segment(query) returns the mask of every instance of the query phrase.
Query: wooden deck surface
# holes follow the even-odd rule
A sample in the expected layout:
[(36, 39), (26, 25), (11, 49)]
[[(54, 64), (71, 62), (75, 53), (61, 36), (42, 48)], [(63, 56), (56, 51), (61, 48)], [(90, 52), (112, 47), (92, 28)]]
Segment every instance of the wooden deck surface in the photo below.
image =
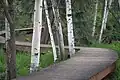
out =
[[(54, 65), (50, 66), (49, 67), (42, 70), (38, 72), (31, 74), (30, 75), (25, 77), (20, 77), (16, 79), (18, 80), (91, 80), (91, 77), (97, 74), (107, 68), (111, 66), (116, 61), (118, 57), (116, 52), (112, 50), (107, 49), (95, 48), (87, 48), (81, 47), (80, 51), (73, 56), (72, 58)], [(99, 79), (94, 79), (97, 80), (101, 80)]]

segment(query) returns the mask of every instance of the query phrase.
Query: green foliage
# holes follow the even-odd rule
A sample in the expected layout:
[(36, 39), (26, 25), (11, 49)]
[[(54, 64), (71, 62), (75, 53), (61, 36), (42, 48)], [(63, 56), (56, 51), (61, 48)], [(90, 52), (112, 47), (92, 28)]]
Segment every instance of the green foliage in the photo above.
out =
[(3, 56), (3, 51), (4, 50), (0, 49), (0, 72), (5, 72), (5, 58), (4, 57), (6, 56)]
[[(73, 9), (73, 18), (74, 28), (76, 45), (84, 44), (88, 44), (92, 38), (91, 37), (93, 24), (93, 20), (94, 14), (93, 15), (94, 9), (94, 1), (92, 0), (77, 0), (74, 2)], [(81, 5), (78, 4), (81, 3)]]
[(116, 63), (116, 68), (115, 72), (112, 73), (107, 80), (120, 80), (120, 42), (114, 42), (110, 44), (96, 44), (92, 45), (92, 47), (105, 48), (113, 49), (114, 50), (118, 52), (119, 57)]
[(17, 55), (17, 60), (16, 58), (17, 66), (17, 74), (20, 75), (27, 75), (29, 73), (30, 63), (30, 57), (29, 53), (22, 52), (18, 52)]
[[(20, 76), (24, 76), (29, 74), (30, 62), (30, 53), (22, 52), (17, 52), (16, 59), (17, 71), (17, 75)], [(48, 51), (44, 52), (44, 54), (41, 54), (41, 55), (40, 62), (41, 60), (40, 68), (44, 68), (49, 66), (49, 65), (53, 64), (53, 56), (51, 51)], [(2, 49), (0, 49), (0, 73), (4, 73), (5, 71), (5, 66), (6, 68), (5, 61), (5, 56), (2, 54), (4, 53)], [(2, 77), (1, 75), (0, 78)]]
[(48, 54), (41, 55), (41, 60), (40, 58), (41, 62), (40, 66), (43, 68), (47, 67), (52, 64), (53, 64), (53, 60), (54, 62), (53, 57), (53, 56), (51, 51), (46, 51), (48, 52), (44, 52)]
[[(32, 18), (33, 14), (34, 10), (33, 12), (34, 8), (34, 0), (21, 0), (23, 1), (19, 0), (16, 0), (14, 3), (16, 7), (15, 7), (14, 11), (15, 9), (15, 20), (16, 28), (21, 28), (28, 27), (32, 27), (32, 20), (33, 16)], [(26, 4), (27, 4), (27, 5), (26, 6)]]

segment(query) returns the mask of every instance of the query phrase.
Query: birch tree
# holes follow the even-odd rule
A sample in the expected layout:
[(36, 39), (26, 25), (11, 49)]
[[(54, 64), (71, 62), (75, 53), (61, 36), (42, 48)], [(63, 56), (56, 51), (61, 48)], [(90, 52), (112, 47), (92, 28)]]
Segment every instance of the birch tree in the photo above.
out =
[(33, 31), (32, 43), (31, 56), (31, 63), (30, 72), (32, 72), (38, 70), (39, 65), (40, 61), (39, 62), (40, 58), (40, 41), (41, 37), (42, 25), (42, 12), (43, 0), (35, 0), (34, 15)]
[[(5, 25), (7, 29), (9, 29), (7, 28), (10, 27), (9, 28), (10, 29), (5, 31), (9, 31), (6, 33), (9, 33), (5, 35), (7, 35), (6, 40), (6, 59), (7, 63), (6, 61), (7, 65), (7, 80), (10, 80), (16, 78), (16, 53), (15, 38), (15, 26), (13, 16), (9, 10), (13, 10), (13, 4), (12, 6), (13, 2), (12, 0), (10, 3), (10, 5), (9, 5), (7, 0), (0, 0), (1, 5), (2, 4), (4, 11), (6, 19), (5, 18), (6, 24)], [(9, 22), (9, 26), (7, 25), (7, 22)]]
[(105, 0), (105, 3), (103, 16), (102, 24), (99, 37), (99, 43), (101, 43), (102, 36), (105, 23), (106, 14), (107, 8), (108, 0)]
[(72, 0), (66, 0), (66, 14), (67, 24), (68, 36), (68, 40), (69, 50), (69, 54), (71, 57), (74, 53), (75, 55), (74, 42), (74, 38), (73, 29), (73, 25), (72, 14), (71, 1)]
[[(120, 9), (120, 0), (118, 0), (119, 7)], [(119, 21), (120, 23), (120, 18)]]
[(63, 60), (67, 57), (66, 56), (64, 49), (64, 43), (63, 36), (61, 23), (60, 19), (59, 12), (56, 1), (55, 0), (51, 0), (53, 13), (54, 15), (54, 21), (56, 28), (56, 32), (58, 44), (58, 50), (60, 51), (58, 51), (60, 59)]
[(108, 19), (109, 11), (110, 7), (111, 9), (111, 5), (113, 1), (114, 0), (109, 0), (108, 8), (107, 8), (105, 21), (104, 29), (106, 30), (106, 24)]
[(44, 0), (45, 13), (46, 15), (47, 23), (49, 31), (51, 42), (53, 51), (54, 59), (54, 63), (57, 59), (57, 57), (56, 48), (53, 35), (51, 27), (51, 24), (49, 16), (48, 8), (46, 0)]
[(95, 9), (95, 13), (93, 25), (92, 36), (93, 37), (94, 37), (96, 24), (97, 15), (98, 5), (98, 0), (96, 0)]
[(114, 0), (109, 0), (109, 2), (108, 4), (108, 0), (105, 0), (105, 5), (103, 18), (101, 29), (99, 39), (99, 43), (101, 43), (102, 36), (103, 32), (103, 29), (106, 30), (106, 26), (108, 18), (109, 12), (110, 7), (111, 9), (111, 5), (113, 1)]
[(118, 0), (119, 6), (120, 8), (120, 0)]

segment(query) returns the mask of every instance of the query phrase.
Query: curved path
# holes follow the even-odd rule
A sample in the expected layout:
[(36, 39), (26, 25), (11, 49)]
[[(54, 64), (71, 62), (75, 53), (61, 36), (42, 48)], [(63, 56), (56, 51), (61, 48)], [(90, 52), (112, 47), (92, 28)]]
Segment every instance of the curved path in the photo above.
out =
[(50, 66), (47, 68), (40, 71), (41, 72), (34, 73), (30, 75), (25, 77), (21, 77), (16, 80), (100, 80), (111, 72), (114, 68), (113, 64), (115, 63), (118, 57), (117, 53), (115, 51), (107, 49), (97, 48), (85, 48), (81, 47), (80, 51), (73, 56), (72, 58), (54, 65)]

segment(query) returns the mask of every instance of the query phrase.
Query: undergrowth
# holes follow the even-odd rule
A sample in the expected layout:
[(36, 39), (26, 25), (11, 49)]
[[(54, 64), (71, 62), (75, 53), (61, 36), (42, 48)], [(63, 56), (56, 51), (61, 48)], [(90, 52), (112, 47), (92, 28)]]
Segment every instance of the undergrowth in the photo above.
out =
[[(30, 62), (30, 53), (24, 52), (19, 52), (21, 51), (17, 52), (16, 59), (17, 72), (17, 76), (24, 76), (29, 74)], [(44, 54), (41, 54), (40, 61), (40, 68), (44, 68), (49, 66), (49, 65), (53, 64), (53, 56), (51, 51), (48, 51), (44, 52)], [(5, 60), (5, 55), (3, 54), (5, 54), (3, 50), (2, 49), (1, 47), (0, 50), (0, 74), (4, 74), (6, 69)], [(0, 78), (4, 76), (2, 75), (0, 75)], [(4, 80), (2, 79), (0, 79), (0, 80)]]

